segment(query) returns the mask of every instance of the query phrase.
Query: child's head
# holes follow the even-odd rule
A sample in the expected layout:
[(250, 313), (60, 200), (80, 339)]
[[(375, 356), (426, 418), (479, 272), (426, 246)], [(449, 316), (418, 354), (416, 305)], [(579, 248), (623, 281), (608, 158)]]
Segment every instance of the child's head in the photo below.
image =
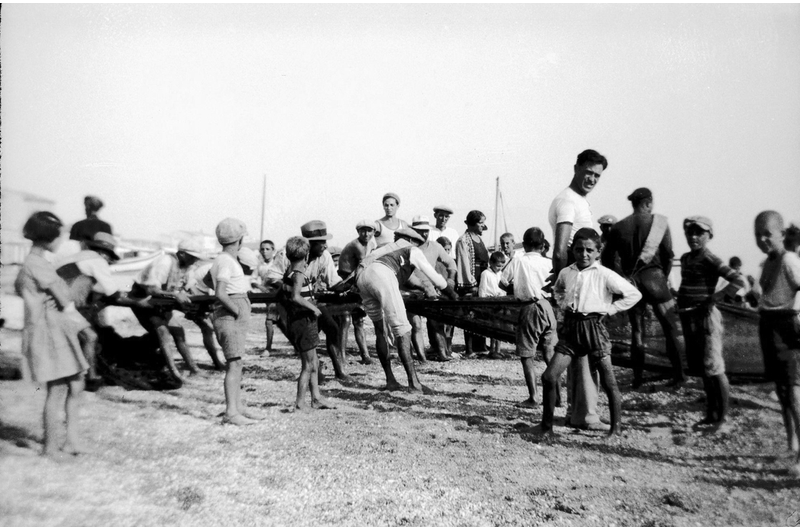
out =
[(770, 256), (776, 256), (784, 249), (783, 244), (784, 235), (785, 235), (784, 221), (781, 215), (775, 211), (763, 211), (755, 218), (754, 228), (757, 245), (761, 251)]
[(531, 227), (524, 232), (523, 239), (523, 247), (526, 252), (537, 251), (542, 251), (546, 240), (543, 231), (537, 227)]
[(729, 259), (729, 263), (728, 264), (730, 268), (735, 270), (739, 272), (742, 266), (742, 262), (740, 258), (736, 256), (734, 256)]
[(216, 235), (219, 242), (224, 248), (233, 247), (237, 250), (240, 246), (243, 238), (246, 233), (246, 225), (241, 221), (235, 218), (225, 218), (216, 226)]
[(448, 254), (451, 252), (452, 248), (452, 242), (445, 236), (441, 236), (435, 241), (441, 245)]
[(686, 239), (691, 251), (698, 251), (706, 247), (709, 240), (713, 238), (713, 225), (711, 220), (704, 216), (692, 216), (684, 219), (683, 226)]
[(506, 260), (506, 256), (502, 251), (496, 251), (491, 254), (489, 264), (492, 271), (496, 272), (500, 270), (505, 266)]
[(376, 227), (374, 222), (368, 219), (363, 219), (357, 223), (356, 228), (358, 235), (358, 240), (362, 245), (366, 245), (374, 235)]
[(237, 259), (241, 266), (245, 275), (248, 276), (258, 267), (258, 259), (256, 253), (252, 249), (245, 247), (241, 247), (237, 254)]
[(23, 236), (31, 241), (35, 244), (48, 247), (55, 245), (61, 234), (62, 222), (57, 216), (50, 212), (43, 211), (33, 213), (28, 219), (23, 228)]
[(275, 247), (274, 243), (270, 240), (263, 240), (260, 244), (259, 248), (259, 252), (266, 263), (270, 262), (274, 256), (275, 251)]
[(590, 228), (580, 228), (574, 236), (571, 249), (573, 253), (577, 267), (582, 270), (591, 265), (597, 260), (600, 252), (600, 237), (594, 229)]
[(292, 264), (305, 260), (309, 253), (310, 247), (310, 243), (306, 238), (299, 236), (295, 236), (288, 239), (286, 245), (285, 250), (287, 258)]
[(514, 248), (515, 244), (515, 240), (513, 234), (509, 233), (504, 233), (500, 238), (500, 250), (507, 255), (510, 255)]
[(181, 267), (188, 267), (203, 258), (203, 249), (197, 240), (187, 239), (180, 241), (176, 255)]

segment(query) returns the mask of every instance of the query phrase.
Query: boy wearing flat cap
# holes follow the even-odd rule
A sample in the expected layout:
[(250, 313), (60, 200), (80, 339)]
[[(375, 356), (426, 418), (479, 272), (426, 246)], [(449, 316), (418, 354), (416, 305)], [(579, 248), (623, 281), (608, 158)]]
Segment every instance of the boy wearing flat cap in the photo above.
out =
[(722, 318), (713, 297), (719, 277), (725, 278), (729, 283), (725, 290), (733, 295), (746, 284), (741, 274), (729, 267), (706, 247), (713, 234), (713, 224), (709, 218), (702, 216), (693, 216), (685, 219), (683, 225), (686, 239), (691, 251), (681, 257), (681, 282), (677, 301), (685, 340), (687, 360), (691, 371), (702, 373), (707, 409), (705, 418), (698, 422), (698, 426), (712, 426), (713, 432), (729, 432), (731, 427), (727, 419), (730, 387), (725, 371), (725, 366), (722, 354)]

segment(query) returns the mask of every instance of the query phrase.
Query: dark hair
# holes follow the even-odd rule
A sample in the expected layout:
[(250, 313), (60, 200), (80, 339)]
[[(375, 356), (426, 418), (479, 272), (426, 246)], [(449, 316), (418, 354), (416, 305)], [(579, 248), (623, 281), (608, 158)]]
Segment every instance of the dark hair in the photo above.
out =
[(587, 149), (579, 154), (576, 161), (576, 166), (582, 166), (586, 164), (602, 164), (604, 171), (608, 165), (607, 159), (602, 155), (596, 151), (591, 149)]
[(274, 242), (270, 240), (266, 239), (260, 242), (259, 247), (265, 244), (270, 244), (274, 249), (275, 245)]
[(506, 256), (503, 252), (499, 251), (496, 251), (491, 254), (490, 258), (490, 262), (493, 263), (497, 263), (502, 260), (506, 260)]
[(26, 222), (23, 228), (23, 236), (28, 239), (34, 242), (40, 242), (49, 243), (60, 237), (60, 230), (64, 223), (53, 213), (46, 211), (40, 211), (32, 214)]
[(572, 247), (573, 249), (579, 240), (589, 240), (594, 241), (597, 247), (600, 248), (601, 243), (601, 239), (599, 234), (595, 230), (591, 228), (580, 228), (573, 237)]
[(729, 267), (734, 268), (741, 267), (742, 265), (742, 261), (739, 257), (735, 256), (734, 256), (730, 258), (729, 263)]
[(476, 224), (480, 223), (482, 218), (485, 218), (485, 215), (481, 211), (477, 210), (471, 210), (467, 215), (465, 222), (468, 226), (476, 225)]
[(528, 245), (534, 249), (538, 249), (544, 246), (546, 240), (543, 232), (540, 228), (536, 227), (531, 227), (524, 232), (523, 239), (523, 244)]
[(308, 240), (301, 236), (293, 236), (288, 239), (286, 245), (286, 256), (292, 263), (306, 258), (309, 252), (310, 244)]
[(448, 245), (452, 245), (452, 242), (445, 236), (440, 236), (436, 241), (443, 247), (447, 246)]

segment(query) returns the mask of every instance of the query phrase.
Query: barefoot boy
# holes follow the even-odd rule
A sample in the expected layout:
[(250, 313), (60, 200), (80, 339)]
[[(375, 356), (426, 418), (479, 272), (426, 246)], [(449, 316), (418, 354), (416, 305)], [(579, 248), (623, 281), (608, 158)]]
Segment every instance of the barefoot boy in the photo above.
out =
[[(500, 287), (500, 282), (503, 268), (505, 267), (507, 259), (505, 254), (500, 251), (495, 251), (490, 256), (488, 268), (482, 272), (479, 284), (478, 293), (478, 297), (495, 297), (506, 296), (506, 292)], [(488, 357), (492, 359), (500, 359), (504, 358), (500, 352), (500, 342), (496, 339), (491, 339)], [(511, 241), (514, 240), (512, 235)], [(513, 250), (513, 242), (511, 247)]]
[(800, 257), (795, 253), (786, 251), (782, 242), (785, 230), (783, 217), (775, 211), (764, 211), (757, 216), (755, 222), (755, 233), (757, 245), (767, 256), (759, 283), (762, 291), (759, 302), (760, 321), (759, 334), (767, 377), (775, 381), (777, 394), (780, 402), (790, 451), (794, 454), (794, 460), (788, 472), (796, 477), (800, 475), (800, 314), (800, 294)]
[(711, 220), (703, 216), (693, 216), (684, 220), (684, 230), (690, 251), (681, 257), (681, 283), (677, 299), (685, 341), (687, 361), (691, 371), (702, 373), (708, 413), (697, 425), (713, 425), (714, 432), (727, 432), (730, 428), (727, 418), (729, 395), (730, 390), (722, 354), (722, 317), (714, 302), (713, 295), (719, 278), (724, 277), (729, 283), (725, 290), (734, 293), (745, 286), (743, 276), (726, 265), (705, 246), (713, 236), (713, 226)]
[[(556, 383), (573, 358), (588, 355), (589, 363), (598, 369), (603, 387), (608, 397), (611, 424), (608, 436), (618, 435), (621, 431), (621, 399), (610, 358), (611, 344), (603, 320), (606, 316), (630, 309), (641, 299), (641, 293), (618, 274), (604, 267), (597, 262), (600, 250), (600, 237), (592, 228), (581, 228), (574, 235), (572, 245), (575, 263), (562, 269), (555, 284), (554, 293), (564, 316), (563, 332), (558, 343), (552, 360), (542, 376), (544, 399), (544, 408), (541, 426), (543, 434), (553, 436), (553, 417), (556, 400)], [(612, 302), (613, 295), (622, 295), (621, 299)]]
[[(541, 255), (545, 239), (544, 233), (537, 226), (527, 229), (523, 236), (524, 254), (512, 260), (503, 272), (501, 285), (513, 285), (513, 294), (517, 300), (534, 302), (523, 307), (520, 313), (516, 329), (516, 351), (521, 360), (523, 373), (530, 397), (516, 405), (523, 408), (534, 408), (537, 404), (537, 393), (534, 366), (534, 359), (537, 348), (541, 342), (544, 346), (544, 358), (547, 365), (552, 361), (556, 340), (556, 318), (550, 302), (544, 298), (542, 290), (551, 271), (552, 263)], [(556, 386), (556, 396), (560, 395), (560, 389)]]
[(309, 389), (311, 394), (311, 407), (323, 409), (334, 408), (321, 397), (318, 382), (319, 361), (316, 352), (319, 341), (319, 333), (317, 322), (321, 312), (314, 303), (302, 296), (303, 288), (308, 292), (309, 280), (305, 273), (310, 246), (309, 241), (302, 237), (295, 236), (286, 241), (285, 254), (290, 264), (283, 278), (279, 294), (280, 303), (286, 313), (285, 329), (282, 330), (301, 358), (302, 366), (298, 381), (297, 394), (295, 406), (296, 410), (308, 410), (305, 397)]

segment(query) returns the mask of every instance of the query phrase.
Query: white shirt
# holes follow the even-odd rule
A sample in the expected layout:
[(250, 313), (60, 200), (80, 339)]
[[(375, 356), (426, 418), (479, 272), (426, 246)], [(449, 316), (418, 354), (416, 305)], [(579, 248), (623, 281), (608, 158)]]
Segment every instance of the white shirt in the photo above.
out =
[(489, 268), (482, 272), (479, 285), (478, 294), (479, 297), (494, 297), (505, 296), (506, 292), (500, 288), (500, 282), (502, 271), (495, 272)]
[(95, 280), (92, 291), (109, 297), (121, 289), (117, 281), (113, 276), (109, 263), (103, 257), (93, 250), (82, 250), (77, 253), (69, 256), (59, 256), (56, 254), (55, 268), (59, 268), (64, 265), (74, 263), (81, 273)]
[[(308, 263), (304, 273), (312, 283), (314, 292), (328, 289), (342, 280), (339, 276), (331, 254), (326, 249), (320, 257), (316, 258)], [(273, 281), (277, 281), (281, 280), (291, 264), (285, 253), (285, 247), (275, 255), (269, 268), (266, 277)]]
[(173, 267), (178, 267), (177, 260), (172, 256), (168, 254), (162, 254), (156, 258), (137, 275), (135, 282), (141, 285), (161, 288), (165, 284), (169, 283), (170, 277), (173, 272)]
[(543, 298), (542, 290), (544, 286), (552, 268), (551, 260), (542, 256), (539, 252), (531, 251), (511, 260), (508, 265), (503, 271), (502, 282), (507, 285), (513, 283), (515, 299), (525, 301), (538, 300)]
[[(554, 288), (555, 299), (562, 310), (568, 310), (581, 313), (602, 313), (612, 315), (630, 309), (641, 299), (642, 295), (637, 289), (618, 274), (596, 262), (580, 271), (575, 263), (561, 270)], [(622, 299), (612, 302), (614, 294), (622, 295)]]
[(556, 226), (560, 223), (572, 223), (572, 227), (568, 243), (570, 246), (576, 232), (582, 228), (593, 228), (593, 222), (590, 204), (585, 196), (580, 195), (569, 187), (567, 187), (555, 197), (550, 206), (548, 215), (548, 219), (554, 234), (556, 233)]
[(219, 282), (223, 281), (227, 282), (226, 291), (227, 295), (242, 294), (246, 294), (250, 287), (250, 276), (245, 275), (242, 268), (237, 259), (226, 252), (222, 252), (214, 261), (211, 270), (211, 274), (215, 291), (218, 290), (218, 286)]
[(213, 295), (214, 291), (208, 286), (203, 281), (205, 277), (210, 271), (214, 263), (209, 261), (200, 264), (187, 274), (187, 281), (184, 288), (191, 295)]
[(439, 237), (444, 236), (450, 240), (451, 244), (450, 256), (455, 260), (455, 245), (459, 237), (458, 232), (454, 228), (448, 227), (441, 231), (435, 227), (431, 227), (428, 238), (429, 241), (436, 241)]

